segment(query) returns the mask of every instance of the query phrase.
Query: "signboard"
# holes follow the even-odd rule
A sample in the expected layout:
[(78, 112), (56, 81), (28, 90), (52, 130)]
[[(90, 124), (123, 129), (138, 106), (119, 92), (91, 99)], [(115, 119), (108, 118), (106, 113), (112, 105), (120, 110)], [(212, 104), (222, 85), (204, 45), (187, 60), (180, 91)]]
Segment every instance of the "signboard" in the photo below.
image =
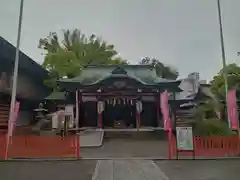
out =
[(177, 139), (177, 149), (181, 151), (183, 151), (194, 150), (193, 143), (193, 138), (192, 127), (176, 127)]
[(97, 97), (95, 96), (82, 96), (82, 101), (85, 102), (97, 102)]
[(229, 128), (234, 129), (238, 130), (237, 129), (239, 128), (238, 121), (237, 103), (236, 94), (236, 90), (235, 88), (233, 89), (229, 91), (228, 90), (227, 97), (227, 108), (228, 120)]

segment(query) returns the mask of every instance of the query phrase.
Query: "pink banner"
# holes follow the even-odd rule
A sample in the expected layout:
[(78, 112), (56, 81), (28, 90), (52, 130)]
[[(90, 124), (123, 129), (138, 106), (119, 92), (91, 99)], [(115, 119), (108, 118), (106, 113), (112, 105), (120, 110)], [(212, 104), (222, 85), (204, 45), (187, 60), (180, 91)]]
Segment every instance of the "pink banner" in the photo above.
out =
[(164, 93), (163, 91), (160, 95), (160, 105), (163, 118), (164, 124), (164, 130), (166, 131), (170, 131), (171, 129), (171, 121), (169, 115), (168, 97), (168, 93), (166, 90)]
[(238, 123), (238, 119), (237, 104), (236, 94), (236, 90), (235, 88), (233, 89), (229, 91), (228, 90), (227, 97), (227, 110), (228, 118), (229, 128), (234, 129), (239, 129)]

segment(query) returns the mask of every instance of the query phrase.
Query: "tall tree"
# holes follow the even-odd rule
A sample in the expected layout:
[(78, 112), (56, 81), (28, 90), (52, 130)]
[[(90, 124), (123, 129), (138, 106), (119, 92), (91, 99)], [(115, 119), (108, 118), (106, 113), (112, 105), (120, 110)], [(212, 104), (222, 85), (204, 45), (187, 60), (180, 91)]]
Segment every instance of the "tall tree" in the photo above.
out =
[(177, 70), (177, 69), (174, 68), (163, 64), (163, 63), (158, 60), (154, 58), (153, 58), (146, 57), (142, 59), (139, 64), (144, 65), (153, 65), (151, 66), (155, 67), (156, 72), (158, 76), (164, 78), (169, 79), (173, 79), (173, 80), (177, 79), (177, 78), (179, 74)]
[[(210, 83), (211, 85), (211, 89), (214, 94), (219, 98), (217, 99), (224, 100), (225, 98), (225, 92), (224, 83), (223, 70), (222, 68), (219, 72), (213, 79)], [(232, 64), (227, 65), (225, 70), (227, 74), (228, 84), (228, 88), (230, 89), (234, 87), (234, 86), (238, 86), (240, 83), (240, 66), (238, 66), (238, 65), (234, 63)]]
[(63, 30), (63, 37), (61, 41), (58, 35), (56, 32), (52, 32), (45, 38), (41, 38), (39, 41), (39, 48), (43, 50), (45, 55), (44, 60), (42, 66), (48, 70), (50, 75), (50, 79), (47, 83), (54, 86), (53, 82), (54, 83), (57, 79), (65, 77), (71, 77), (75, 76), (80, 73), (83, 68), (89, 65), (112, 64), (126, 64), (127, 62), (118, 57), (116, 57), (117, 53), (112, 44), (108, 44), (103, 40), (95, 35), (92, 35), (88, 37), (79, 30), (75, 29), (73, 30)]

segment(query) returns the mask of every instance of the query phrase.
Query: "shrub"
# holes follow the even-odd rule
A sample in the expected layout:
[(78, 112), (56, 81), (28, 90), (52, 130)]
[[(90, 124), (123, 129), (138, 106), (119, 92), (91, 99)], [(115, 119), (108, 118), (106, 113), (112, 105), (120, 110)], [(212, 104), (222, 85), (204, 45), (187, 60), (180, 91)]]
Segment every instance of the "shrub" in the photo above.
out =
[(205, 119), (207, 120), (197, 121), (194, 127), (194, 133), (195, 135), (208, 136), (214, 135), (217, 136), (222, 136), (234, 134), (234, 132), (230, 129), (228, 127), (227, 123), (223, 121), (216, 119)]

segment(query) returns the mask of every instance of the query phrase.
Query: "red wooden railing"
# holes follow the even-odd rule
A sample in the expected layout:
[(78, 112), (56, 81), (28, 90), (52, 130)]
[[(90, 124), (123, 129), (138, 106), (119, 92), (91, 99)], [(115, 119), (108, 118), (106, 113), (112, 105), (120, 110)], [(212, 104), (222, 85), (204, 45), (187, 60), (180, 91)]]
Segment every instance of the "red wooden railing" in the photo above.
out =
[[(80, 141), (79, 136), (68, 136), (64, 137), (56, 136), (34, 136), (30, 135), (32, 136), (13, 136), (10, 140), (7, 156), (9, 158), (49, 158), (74, 157), (79, 158), (80, 156)], [(6, 156), (6, 136), (0, 136), (0, 155), (3, 160)]]
[[(228, 156), (240, 155), (240, 136), (238, 135), (233, 135), (229, 136), (206, 136), (208, 137), (195, 136), (193, 137), (194, 151), (195, 156), (214, 157)], [(175, 156), (177, 152), (176, 145), (175, 136), (171, 135), (169, 138), (168, 158), (171, 159)], [(181, 151), (177, 154), (184, 156), (194, 155), (193, 154), (193, 153), (189, 151)]]

